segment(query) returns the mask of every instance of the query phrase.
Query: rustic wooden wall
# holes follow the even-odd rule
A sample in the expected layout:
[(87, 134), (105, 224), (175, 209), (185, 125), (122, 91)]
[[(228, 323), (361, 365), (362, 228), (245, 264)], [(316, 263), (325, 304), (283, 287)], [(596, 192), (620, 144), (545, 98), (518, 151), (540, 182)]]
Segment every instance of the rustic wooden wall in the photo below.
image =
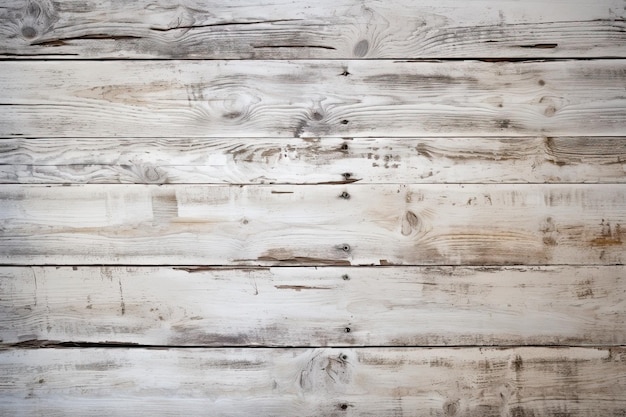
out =
[(0, 416), (196, 415), (243, 416), (562, 416), (626, 416), (626, 4), (623, 0), (321, 0), (313, 1), (115, 0), (3, 0), (0, 9)]

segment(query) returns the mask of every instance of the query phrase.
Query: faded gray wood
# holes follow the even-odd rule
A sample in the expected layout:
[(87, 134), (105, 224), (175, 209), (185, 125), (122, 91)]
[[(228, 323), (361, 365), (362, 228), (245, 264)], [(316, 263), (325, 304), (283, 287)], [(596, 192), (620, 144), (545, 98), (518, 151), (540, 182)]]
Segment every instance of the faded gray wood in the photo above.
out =
[(573, 0), (565, 1), (429, 0), (421, 1), (399, 0), (363, 3), (355, 0), (322, 0), (314, 2), (298, 0), (287, 3), (251, 0), (232, 2), (186, 0), (173, 3), (163, 0), (144, 0), (128, 2), (95, 0), (54, 2), (47, 0), (5, 0), (0, 9), (0, 56), (21, 58), (213, 58), (225, 59), (364, 58), (388, 58), (563, 57), (589, 57), (626, 56), (625, 13), (623, 2), (618, 0)]
[(511, 183), (626, 183), (626, 137), (444, 138), (355, 138), (350, 140), (339, 138), (216, 138), (151, 139), (133, 138), (70, 138), (0, 139), (0, 182), (29, 184), (56, 183), (154, 183), (163, 184), (210, 183), (260, 184), (345, 183)]
[(626, 344), (626, 283), (624, 266), (578, 267), (476, 267), (250, 268), (246, 269), (187, 267), (169, 268), (139, 267), (0, 267), (0, 340), (3, 344), (73, 342), (189, 346), (324, 346), (537, 345), (607, 345)]
[(621, 60), (529, 62), (519, 63), (449, 62), (442, 63), (377, 61), (375, 65), (368, 61), (205, 61), (15, 62), (0, 62), (0, 89), (3, 93), (0, 117), (0, 136), (71, 137), (271, 137), (480, 136), (621, 136), (626, 129), (626, 68)]
[(26, 265), (75, 265), (80, 264), (149, 265), (419, 265), (602, 264), (624, 263), (626, 188), (622, 185), (444, 185), (350, 185), (203, 186), (183, 185), (170, 186), (112, 185), (46, 186), (3, 185), (0, 190), (0, 263)]
[(29, 349), (0, 351), (2, 387), (0, 394), (0, 412), (4, 415), (45, 416), (158, 415), (170, 416), (193, 415), (248, 416), (453, 416), (488, 417), (515, 416), (620, 416), (626, 412), (626, 351), (622, 348), (533, 348), (395, 349), (369, 348), (306, 349), (94, 349)]

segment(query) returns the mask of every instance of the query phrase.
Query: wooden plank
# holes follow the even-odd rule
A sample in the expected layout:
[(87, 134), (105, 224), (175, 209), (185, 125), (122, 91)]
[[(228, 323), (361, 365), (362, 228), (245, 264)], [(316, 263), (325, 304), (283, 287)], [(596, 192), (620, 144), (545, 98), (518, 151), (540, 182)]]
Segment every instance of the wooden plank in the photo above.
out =
[(577, 0), (544, 2), (540, 0), (509, 1), (485, 0), (462, 1), (456, 0), (397, 0), (364, 4), (356, 0), (320, 0), (313, 3), (305, 0), (295, 0), (286, 5), (282, 2), (250, 0), (232, 2), (184, 0), (173, 4), (165, 0), (144, 0), (129, 2), (114, 2), (99, 0), (53, 2), (48, 0), (5, 0), (0, 9), (0, 56), (24, 58), (182, 58), (259, 59), (329, 58), (538, 57), (587, 57), (626, 56), (625, 44), (624, 6), (621, 0)]
[(374, 65), (367, 61), (110, 61), (106, 62), (22, 61), (0, 63), (0, 89), (3, 93), (0, 117), (0, 136), (89, 137), (224, 137), (410, 136), (621, 136), (626, 129), (626, 100), (623, 87), (626, 83), (626, 60), (598, 60), (592, 61), (526, 62), (522, 63), (379, 61)]
[(0, 365), (3, 371), (0, 410), (4, 415), (88, 416), (105, 415), (134, 415), (305, 416), (470, 416), (479, 417), (524, 416), (620, 416), (626, 412), (626, 352), (625, 348), (597, 349), (586, 348), (440, 349), (339, 348), (335, 349), (106, 349), (57, 349), (9, 350), (0, 352)]
[(22, 267), (0, 268), (0, 293), (5, 295), (0, 301), (0, 342), (5, 344), (71, 342), (190, 346), (319, 346), (546, 345), (607, 345), (626, 344), (626, 266), (579, 267), (553, 267), (458, 267), (264, 268), (258, 269), (119, 267)]
[(409, 265), (612, 264), (624, 262), (626, 210), (626, 188), (622, 185), (488, 185), (351, 185), (202, 186), (105, 185), (49, 186), (5, 185), (0, 188), (0, 263), (20, 265), (75, 265), (79, 264), (150, 265)]
[(0, 183), (40, 184), (45, 183), (145, 183), (170, 184), (199, 183), (269, 184), (363, 183), (621, 183), (626, 182), (626, 137), (538, 137), (502, 138), (357, 138), (350, 140), (339, 138), (290, 139), (282, 138), (247, 139), (243, 138), (190, 138), (176, 139), (108, 138), (46, 138), (28, 139), (20, 138), (0, 140)]

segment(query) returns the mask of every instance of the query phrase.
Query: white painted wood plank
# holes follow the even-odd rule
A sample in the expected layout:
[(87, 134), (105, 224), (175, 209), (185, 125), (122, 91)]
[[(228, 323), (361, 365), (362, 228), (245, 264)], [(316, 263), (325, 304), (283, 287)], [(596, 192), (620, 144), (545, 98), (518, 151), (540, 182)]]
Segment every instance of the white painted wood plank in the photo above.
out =
[(144, 345), (213, 346), (330, 346), (527, 345), (605, 345), (626, 344), (626, 283), (624, 266), (559, 267), (477, 267), (263, 268), (257, 269), (118, 267), (24, 267), (0, 268), (0, 342), (5, 344), (71, 342), (105, 343), (134, 343)]
[(5, 57), (104, 58), (211, 58), (258, 59), (327, 58), (540, 57), (587, 57), (626, 56), (625, 44), (624, 5), (621, 0), (535, 0), (513, 1), (481, 0), (464, 1), (456, 0), (399, 0), (363, 3), (353, 0), (292, 1), (287, 4), (271, 0), (251, 0), (232, 2), (185, 0), (173, 4), (165, 0), (144, 0), (129, 2), (115, 2), (99, 0), (53, 2), (49, 1), (5, 0), (0, 10), (0, 54)]
[(474, 136), (602, 136), (623, 135), (626, 128), (626, 67), (623, 60), (597, 60), (517, 63), (453, 62), (331, 61), (110, 61), (104, 62), (24, 61), (0, 63), (0, 89), (3, 93), (0, 117), (0, 136), (89, 137), (279, 137)]
[(182, 184), (187, 183), (284, 184), (352, 182), (369, 183), (626, 183), (626, 137), (542, 137), (502, 138), (356, 138), (349, 140), (338, 138), (289, 139), (283, 138), (187, 138), (177, 139), (107, 138), (70, 138), (0, 139), (0, 182), (29, 184), (46, 183), (135, 183)]
[(46, 416), (146, 415), (293, 416), (473, 416), (490, 417), (513, 416), (618, 416), (626, 412), (626, 352), (623, 348), (601, 349), (578, 348), (454, 349), (238, 349), (160, 349), (57, 349), (9, 350), (0, 352), (2, 390), (0, 394), (0, 412), (5, 415)]
[(79, 264), (132, 265), (403, 265), (618, 264), (624, 262), (626, 210), (626, 188), (622, 185), (428, 185), (351, 185), (201, 186), (105, 185), (49, 186), (3, 185), (0, 190), (0, 263), (26, 265), (75, 265)]

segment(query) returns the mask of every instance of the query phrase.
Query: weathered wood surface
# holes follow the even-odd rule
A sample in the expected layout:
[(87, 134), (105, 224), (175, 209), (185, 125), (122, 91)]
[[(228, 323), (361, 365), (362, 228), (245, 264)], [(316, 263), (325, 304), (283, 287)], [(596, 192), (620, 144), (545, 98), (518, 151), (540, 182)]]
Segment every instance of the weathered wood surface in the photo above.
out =
[(6, 264), (35, 265), (49, 264), (180, 265), (403, 265), (602, 264), (623, 263), (626, 219), (626, 188), (622, 185), (499, 185), (349, 185), (204, 186), (196, 185), (102, 185), (46, 186), (7, 185), (0, 187), (0, 262)]
[(47, 0), (5, 0), (0, 9), (0, 56), (22, 58), (216, 58), (223, 59), (366, 58), (587, 57), (626, 56), (625, 7), (621, 0), (517, 1), (475, 0), (471, 1), (449, 0), (362, 2), (351, 0), (292, 1), (288, 3), (251, 0), (232, 2), (187, 0), (174, 3), (165, 0), (115, 1), (92, 0), (55, 2)]
[(77, 342), (188, 346), (314, 346), (551, 345), (626, 345), (626, 270), (625, 266), (559, 267), (467, 267), (259, 268), (237, 269), (182, 267), (175, 268), (133, 267), (16, 267), (0, 269), (0, 342), (7, 344), (24, 343)]
[(0, 89), (2, 93), (0, 120), (0, 136), (71, 137), (213, 137), (410, 136), (603, 136), (622, 135), (626, 129), (626, 68), (622, 61), (608, 60), (506, 63), (376, 61), (334, 61), (168, 61), (46, 62), (0, 62)]
[(294, 416), (458, 416), (481, 417), (523, 416), (620, 416), (626, 413), (626, 352), (625, 348), (597, 349), (588, 348), (442, 349), (339, 348), (333, 349), (175, 349), (153, 350), (116, 348), (112, 349), (41, 349), (0, 351), (1, 382), (0, 411), (4, 415), (88, 416), (105, 415), (147, 415)]
[(267, 184), (373, 183), (602, 183), (626, 183), (626, 137), (538, 137), (516, 138), (496, 138), (324, 138), (215, 138), (152, 139), (136, 138), (74, 138), (0, 139), (0, 182), (29, 184), (56, 183), (139, 183), (174, 184), (197, 183)]

